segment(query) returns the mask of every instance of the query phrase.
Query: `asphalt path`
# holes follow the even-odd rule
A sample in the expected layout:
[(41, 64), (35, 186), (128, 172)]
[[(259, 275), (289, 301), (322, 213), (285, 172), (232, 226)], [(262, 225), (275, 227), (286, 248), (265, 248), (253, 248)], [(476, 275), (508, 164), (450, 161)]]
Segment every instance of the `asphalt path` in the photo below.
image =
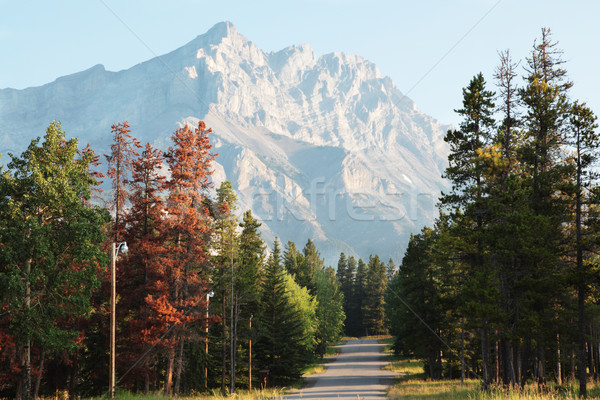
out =
[(388, 363), (381, 360), (384, 344), (379, 344), (376, 339), (358, 339), (348, 341), (345, 345), (337, 346), (342, 352), (334, 359), (325, 365), (326, 369), (324, 373), (306, 376), (307, 382), (303, 389), (291, 391), (282, 398), (287, 400), (298, 399), (355, 399), (378, 399), (385, 398), (387, 388), (393, 384), (394, 377), (398, 374), (380, 369)]

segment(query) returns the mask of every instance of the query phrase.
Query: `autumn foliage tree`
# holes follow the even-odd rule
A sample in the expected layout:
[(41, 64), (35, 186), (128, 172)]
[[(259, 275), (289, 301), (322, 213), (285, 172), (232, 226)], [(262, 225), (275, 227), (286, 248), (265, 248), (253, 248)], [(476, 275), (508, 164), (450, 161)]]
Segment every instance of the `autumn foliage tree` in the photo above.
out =
[(113, 135), (113, 143), (111, 146), (111, 154), (104, 154), (108, 164), (107, 174), (111, 181), (113, 192), (109, 208), (114, 211), (115, 217), (113, 227), (113, 241), (118, 242), (123, 237), (125, 229), (124, 216), (124, 210), (128, 197), (127, 186), (126, 184), (130, 176), (133, 158), (138, 156), (137, 149), (141, 147), (139, 141), (130, 135), (131, 131), (128, 121), (124, 121), (111, 126), (111, 131)]
[[(188, 125), (175, 131), (172, 137), (173, 145), (165, 155), (171, 174), (165, 185), (168, 195), (166, 206), (167, 217), (164, 223), (164, 242), (159, 266), (162, 279), (156, 281), (153, 288), (155, 294), (147, 297), (148, 305), (156, 317), (164, 321), (166, 326), (177, 325), (165, 342), (168, 363), (165, 382), (165, 393), (178, 392), (184, 357), (183, 351), (185, 341), (192, 339), (187, 327), (202, 318), (204, 307), (204, 296), (207, 286), (205, 279), (207, 272), (208, 248), (211, 232), (209, 213), (204, 204), (207, 189), (211, 186), (211, 164), (215, 157), (210, 151), (212, 146), (209, 142), (210, 129), (206, 129), (205, 123), (201, 121), (193, 131)], [(175, 380), (173, 389), (173, 373)]]

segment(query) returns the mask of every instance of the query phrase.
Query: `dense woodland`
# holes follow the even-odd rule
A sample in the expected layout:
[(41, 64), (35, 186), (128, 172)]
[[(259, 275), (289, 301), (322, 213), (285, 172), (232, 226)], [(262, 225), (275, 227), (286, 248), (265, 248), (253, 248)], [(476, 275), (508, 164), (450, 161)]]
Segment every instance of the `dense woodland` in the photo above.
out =
[[(298, 379), (304, 367), (325, 354), (328, 346), (337, 342), (343, 334), (344, 297), (332, 267), (327, 268), (310, 238), (301, 251), (290, 241), (283, 252), (277, 240), (269, 253), (260, 235), (260, 224), (248, 210), (238, 217), (236, 196), (228, 181), (212, 189), (210, 132), (201, 121), (196, 128), (184, 127), (172, 134), (172, 145), (165, 153), (133, 138), (127, 122), (112, 125), (112, 151), (101, 160), (89, 147), (80, 150), (76, 139), (66, 140), (59, 123), (50, 124), (43, 139), (35, 139), (21, 156), (12, 156), (0, 179), (0, 397), (32, 398), (64, 391), (71, 397), (107, 394), (109, 370), (110, 273), (108, 252), (113, 243), (127, 242), (129, 251), (117, 257), (116, 352), (117, 387), (144, 393), (154, 391), (175, 394), (219, 388), (225, 393), (235, 392), (236, 388), (258, 387), (258, 370), (270, 370), (269, 385), (285, 385)], [(101, 179), (111, 181), (110, 203), (103, 207), (97, 206)], [(101, 161), (107, 162), (107, 177), (99, 173)]]
[(522, 64), (512, 60), (508, 51), (501, 53), (493, 84), (488, 84), (482, 74), (477, 74), (463, 90), (463, 107), (455, 111), (463, 118), (459, 128), (448, 132), (445, 139), (450, 146), (449, 165), (444, 174), (452, 188), (441, 196), (439, 217), (434, 225), (412, 236), (397, 276), (393, 278), (387, 294), (386, 305), (397, 352), (424, 359), (428, 375), (434, 379), (467, 377), (481, 379), (485, 388), (494, 382), (516, 387), (531, 381), (544, 388), (551, 379), (560, 385), (566, 381), (579, 379), (580, 394), (585, 396), (587, 379), (600, 379), (600, 335), (598, 250), (600, 244), (598, 167), (599, 145), (596, 116), (584, 103), (570, 97), (571, 83), (568, 78), (562, 56), (548, 29), (543, 29), (541, 38), (535, 42), (529, 56)]
[[(445, 139), (451, 150), (445, 175), (452, 187), (440, 197), (439, 216), (433, 225), (412, 236), (400, 267), (373, 254), (367, 262), (341, 253), (336, 270), (326, 265), (310, 238), (301, 250), (293, 242), (265, 244), (260, 235), (260, 224), (250, 211), (238, 210), (237, 198), (229, 181), (213, 188), (210, 131), (203, 123), (174, 131), (170, 148), (163, 152), (133, 138), (127, 122), (114, 124), (111, 153), (99, 158), (89, 147), (80, 149), (76, 139), (66, 140), (59, 123), (51, 123), (42, 139), (35, 139), (21, 156), (11, 155), (6, 168), (0, 168), (0, 397), (32, 398), (61, 391), (72, 397), (106, 394), (108, 388), (110, 292), (109, 248), (125, 241), (130, 250), (117, 258), (117, 387), (142, 393), (161, 391), (169, 396), (219, 388), (224, 393), (258, 386), (258, 371), (268, 369), (270, 385), (286, 385), (297, 380), (304, 369), (343, 336), (394, 334), (396, 353), (424, 360), (425, 372), (433, 379), (481, 379), (484, 389), (495, 383), (518, 387), (532, 381), (543, 388), (551, 381), (579, 380), (580, 393), (585, 396), (587, 379), (600, 379), (600, 271), (597, 254), (600, 249), (600, 195), (597, 163), (600, 145), (595, 114), (582, 102), (569, 97), (571, 87), (561, 54), (548, 29), (544, 29), (522, 66), (503, 51), (491, 86), (480, 72), (464, 87), (460, 126), (447, 132)], [(110, 201), (102, 207), (101, 181), (111, 182)]]

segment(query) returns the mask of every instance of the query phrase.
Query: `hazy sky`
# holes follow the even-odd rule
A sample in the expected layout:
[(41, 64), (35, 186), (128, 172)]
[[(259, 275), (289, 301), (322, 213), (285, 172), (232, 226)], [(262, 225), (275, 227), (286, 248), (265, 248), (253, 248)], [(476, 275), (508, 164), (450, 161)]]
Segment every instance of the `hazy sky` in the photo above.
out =
[(510, 49), (516, 59), (527, 57), (542, 27), (550, 27), (564, 52), (566, 68), (575, 85), (571, 96), (585, 101), (600, 114), (600, 22), (600, 1), (596, 0), (320, 0), (231, 1), (223, 0), (38, 0), (0, 0), (0, 88), (22, 88), (41, 85), (62, 76), (102, 63), (109, 70), (120, 70), (182, 46), (220, 21), (230, 20), (242, 34), (266, 51), (276, 51), (293, 44), (308, 43), (318, 55), (336, 51), (357, 54), (377, 64), (382, 74), (390, 76), (401, 91), (408, 94), (422, 110), (445, 123), (457, 123), (458, 119), (452, 110), (461, 106), (461, 90), (475, 73), (482, 71), (491, 84), (499, 50)]

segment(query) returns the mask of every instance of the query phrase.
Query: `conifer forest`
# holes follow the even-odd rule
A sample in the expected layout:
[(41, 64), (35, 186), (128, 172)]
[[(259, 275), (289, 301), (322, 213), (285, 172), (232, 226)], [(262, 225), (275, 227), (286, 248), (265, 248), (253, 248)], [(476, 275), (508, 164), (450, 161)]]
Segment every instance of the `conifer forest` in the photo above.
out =
[[(33, 399), (63, 391), (71, 398), (107, 395), (110, 381), (121, 391), (178, 395), (217, 390), (224, 394), (262, 386), (260, 371), (269, 370), (268, 385), (283, 386), (297, 383), (306, 367), (322, 357), (344, 337), (393, 335), (395, 354), (422, 360), (428, 379), (479, 379), (484, 389), (494, 384), (515, 388), (532, 382), (542, 389), (550, 382), (577, 381), (583, 397), (589, 380), (600, 380), (600, 194), (599, 177), (600, 139), (596, 115), (583, 100), (573, 99), (563, 54), (548, 29), (543, 29), (526, 60), (514, 60), (509, 51), (500, 51), (497, 69), (491, 78), (477, 72), (464, 88), (459, 124), (444, 136), (450, 150), (444, 176), (451, 188), (440, 195), (435, 222), (412, 235), (402, 260), (381, 260), (375, 248), (367, 259), (341, 253), (337, 265), (327, 266), (313, 240), (297, 243), (281, 238), (267, 244), (261, 235), (261, 223), (250, 210), (242, 210), (231, 182), (214, 183), (211, 131), (203, 122), (173, 131), (167, 150), (137, 140), (127, 121), (112, 124), (110, 153), (101, 155), (67, 135), (56, 121), (20, 155), (2, 154), (0, 172), (0, 398)], [(109, 376), (114, 336), (115, 378)], [(115, 302), (110, 300), (115, 283)], [(111, 336), (111, 317), (116, 329)]]

